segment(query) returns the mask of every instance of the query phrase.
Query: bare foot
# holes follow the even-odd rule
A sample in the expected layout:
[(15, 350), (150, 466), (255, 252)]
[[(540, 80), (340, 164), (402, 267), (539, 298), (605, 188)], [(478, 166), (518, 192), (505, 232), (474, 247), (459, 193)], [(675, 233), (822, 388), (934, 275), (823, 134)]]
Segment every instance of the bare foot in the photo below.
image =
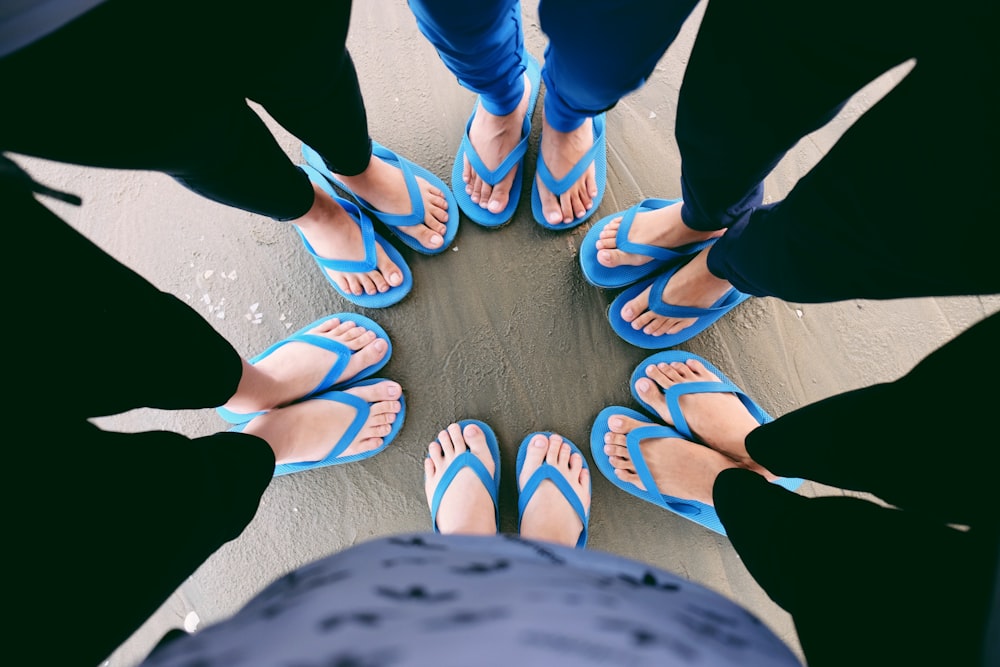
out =
[[(456, 474), (445, 491), (439, 504), (436, 519), (437, 528), (441, 533), (491, 535), (497, 533), (496, 509), (489, 491), (472, 469), (465, 467)], [(462, 454), (468, 451), (482, 462), (491, 477), (495, 475), (495, 465), (483, 431), (475, 424), (467, 424), (464, 429), (454, 423), (439, 433), (437, 440), (428, 446), (429, 455), (424, 464), (425, 474), (425, 491), (429, 506), (432, 505), (435, 492), (449, 466)]]
[[(750, 458), (745, 446), (746, 436), (760, 425), (734, 393), (709, 392), (685, 394), (679, 397), (679, 405), (693, 435), (700, 441), (731, 459), (741, 466), (761, 474), (771, 482), (778, 478)], [(670, 413), (663, 392), (675, 385), (691, 382), (718, 382), (720, 378), (710, 371), (699, 361), (692, 359), (686, 362), (662, 363), (648, 366), (645, 371), (647, 377), (638, 379), (635, 386), (640, 397), (651, 406), (667, 424), (676, 425), (676, 421)]]
[[(488, 169), (495, 171), (522, 139), (523, 122), (526, 115), (531, 93), (531, 84), (526, 73), (524, 76), (525, 88), (522, 100), (514, 111), (504, 116), (497, 116), (490, 113), (481, 104), (477, 108), (469, 132), (469, 139), (477, 154)], [(464, 161), (463, 178), (466, 192), (473, 202), (495, 214), (505, 210), (508, 204), (511, 190), (518, 167), (513, 167), (502, 180), (492, 186), (479, 176), (465, 157)]]
[[(588, 119), (578, 128), (569, 132), (560, 132), (551, 127), (543, 117), (543, 129), (541, 135), (540, 157), (555, 178), (564, 178), (594, 144), (593, 119)], [(576, 219), (584, 216), (593, 206), (593, 201), (598, 193), (596, 178), (596, 166), (592, 163), (577, 182), (561, 195), (557, 197), (543, 183), (540, 176), (536, 176), (540, 200), (545, 218), (550, 224), (571, 223)]]
[[(403, 172), (398, 168), (373, 155), (366, 170), (355, 176), (336, 175), (338, 179), (375, 209), (384, 213), (403, 215), (412, 213), (413, 209)], [(408, 226), (399, 226), (398, 229), (414, 238), (422, 245), (428, 248), (440, 248), (443, 244), (449, 218), (448, 205), (443, 192), (420, 176), (416, 176), (424, 207), (424, 215), (423, 224)]]
[[(243, 374), (235, 394), (223, 407), (236, 413), (245, 414), (271, 409), (287, 404), (304, 396), (316, 388), (333, 366), (338, 357), (333, 352), (304, 341), (293, 341), (281, 345), (255, 364), (243, 361)], [(325, 321), (307, 332), (340, 343), (352, 351), (348, 364), (331, 385), (345, 382), (384, 358), (388, 350), (387, 342), (368, 329), (353, 322), (333, 318)]]
[[(346, 431), (357, 413), (350, 405), (326, 399), (311, 399), (268, 412), (255, 418), (246, 425), (243, 432), (261, 437), (274, 449), (277, 464), (319, 461), (326, 458)], [(365, 423), (348, 448), (340, 454), (345, 457), (374, 450), (381, 446), (390, 432), (400, 410), (402, 390), (398, 383), (386, 380), (378, 383), (342, 390), (370, 403), (370, 413)]]
[[(659, 493), (713, 505), (712, 490), (718, 474), (727, 469), (738, 467), (736, 463), (722, 454), (707, 447), (678, 438), (646, 438), (639, 443), (643, 460), (649, 469)], [(637, 473), (627, 447), (627, 435), (636, 428), (649, 426), (648, 422), (642, 422), (623, 415), (612, 415), (608, 420), (608, 429), (604, 438), (604, 451), (608, 456), (618, 479), (633, 484), (643, 490), (648, 490)]]
[[(315, 195), (314, 204), (306, 215), (293, 221), (317, 254), (322, 258), (355, 261), (363, 261), (365, 257), (364, 243), (359, 225), (348, 213), (317, 185), (313, 184)], [(403, 282), (402, 272), (376, 243), (376, 269), (361, 273), (349, 273), (325, 269), (331, 278), (344, 292), (356, 295), (383, 293)]]
[[(584, 526), (576, 512), (553, 482), (545, 479), (537, 488), (524, 510), (520, 524), (520, 536), (531, 539), (538, 539), (573, 547), (577, 544)], [(556, 468), (569, 482), (588, 514), (590, 506), (590, 474), (583, 466), (583, 459), (581, 455), (572, 451), (560, 435), (554, 434), (547, 436), (538, 433), (530, 440), (518, 484), (522, 490), (532, 475), (544, 462)]]
[[(701, 232), (688, 227), (681, 218), (682, 202), (670, 206), (636, 213), (627, 239), (634, 243), (672, 249), (699, 242), (724, 234), (725, 230), (710, 232)], [(649, 255), (628, 253), (617, 249), (616, 239), (622, 218), (618, 217), (609, 222), (601, 232), (596, 245), (598, 250), (597, 259), (601, 265), (611, 268), (622, 266), (640, 266), (653, 260)]]
[[(705, 248), (686, 264), (676, 271), (664, 288), (662, 298), (664, 302), (672, 305), (705, 308), (711, 307), (733, 287), (729, 282), (717, 277), (707, 269), (707, 255), (711, 248)], [(634, 328), (652, 336), (660, 336), (668, 334), (676, 334), (696, 322), (696, 318), (678, 318), (659, 315), (649, 310), (650, 287), (644, 290), (637, 296), (623, 305), (620, 316)]]

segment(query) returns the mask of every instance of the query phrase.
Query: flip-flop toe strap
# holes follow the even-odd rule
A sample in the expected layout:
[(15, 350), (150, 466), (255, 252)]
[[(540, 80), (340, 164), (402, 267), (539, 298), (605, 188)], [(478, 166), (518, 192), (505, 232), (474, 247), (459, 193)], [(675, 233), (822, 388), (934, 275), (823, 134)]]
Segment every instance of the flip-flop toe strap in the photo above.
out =
[(722, 305), (717, 305), (707, 308), (688, 306), (680, 306), (666, 303), (662, 300), (662, 295), (667, 283), (676, 271), (669, 271), (662, 274), (652, 282), (648, 302), (650, 311), (661, 316), (679, 318), (698, 318), (727, 310), (728, 304), (727, 295), (722, 297), (717, 303)]
[(338, 391), (332, 391), (317, 397), (321, 399), (345, 404), (355, 408), (355, 415), (345, 432), (326, 458), (337, 458), (351, 445), (365, 424), (370, 413), (370, 407), (368, 402), (355, 395)]
[(335, 201), (343, 207), (360, 228), (365, 255), (364, 260), (351, 260), (331, 259), (320, 256), (311, 245), (302, 232), (296, 227), (306, 249), (323, 268), (346, 273), (362, 273), (374, 270), (377, 266), (377, 260), (375, 234), (372, 223), (360, 210), (354, 203), (335, 196)]
[(674, 437), (680, 437), (679, 433), (670, 427), (658, 425), (652, 425), (633, 429), (626, 437), (626, 444), (631, 461), (648, 494), (657, 500), (656, 504), (668, 507), (677, 513), (693, 516), (699, 514), (701, 509), (680, 499), (668, 501), (660, 491), (650, 470), (643, 457), (640, 445), (642, 440), (653, 438)]
[(667, 388), (663, 393), (670, 415), (674, 423), (674, 428), (684, 437), (688, 439), (694, 439), (695, 437), (680, 407), (679, 400), (683, 395), (701, 393), (734, 393), (743, 398), (743, 393), (733, 385), (724, 382), (708, 381), (699, 381), (697, 382), (685, 382), (673, 385)]
[(487, 167), (478, 154), (472, 144), (468, 135), (474, 116), (469, 119), (462, 141), (462, 149), (472, 168), (479, 177), (491, 186), (494, 186), (506, 177), (512, 169), (517, 166), (527, 150), (531, 127), (529, 119), (526, 117), (522, 126), (522, 139), (495, 169), (491, 170)]
[(470, 451), (465, 451), (454, 459), (447, 467), (436, 488), (431, 503), (431, 514), (434, 531), (440, 532), (437, 525), (437, 516), (440, 504), (451, 483), (460, 471), (467, 468), (472, 470), (482, 483), (489, 493), (496, 510), (497, 523), (499, 527), (499, 512), (495, 480), (490, 474), (481, 460)]
[(583, 532), (580, 539), (585, 542), (588, 521), (587, 512), (573, 487), (560, 470), (544, 461), (541, 466), (533, 473), (519, 493), (518, 507), (519, 523), (528, 504), (539, 487), (546, 480), (552, 481), (577, 515), (583, 525)]
[(615, 240), (617, 249), (626, 253), (646, 256), (656, 260), (666, 261), (690, 254), (694, 251), (694, 247), (687, 252), (681, 253), (673, 249), (630, 241), (628, 237), (637, 214), (643, 212), (658, 210), (666, 207), (658, 204), (660, 200), (645, 199), (623, 212), (616, 235)]
[(405, 214), (393, 214), (379, 211), (369, 203), (355, 194), (354, 196), (374, 215), (383, 223), (390, 226), (413, 226), (423, 224), (425, 216), (425, 212), (423, 200), (416, 177), (408, 161), (404, 159), (392, 151), (378, 144), (373, 144), (373, 155), (400, 169), (404, 177), (409, 199), (413, 208), (412, 212)]
[(565, 193), (573, 184), (577, 182), (584, 173), (595, 160), (599, 152), (603, 150), (605, 138), (602, 132), (599, 137), (595, 128), (595, 142), (568, 173), (563, 177), (558, 179), (553, 176), (543, 158), (539, 159), (536, 167), (536, 171), (549, 191), (557, 197)]

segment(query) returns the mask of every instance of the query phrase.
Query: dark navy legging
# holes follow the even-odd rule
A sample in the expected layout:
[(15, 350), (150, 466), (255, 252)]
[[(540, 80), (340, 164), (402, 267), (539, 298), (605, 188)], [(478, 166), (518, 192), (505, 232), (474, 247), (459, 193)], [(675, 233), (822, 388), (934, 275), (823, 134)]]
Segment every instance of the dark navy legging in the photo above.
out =
[(198, 3), (191, 0), (106, 3), (45, 38), (0, 60), (4, 103), (0, 105), (0, 149), (65, 162), (109, 168), (154, 170), (167, 173), (189, 188), (213, 200), (279, 220), (291, 220), (306, 214), (315, 197), (307, 177), (296, 167), (247, 100), (257, 102), (285, 129), (318, 151), (336, 172), (351, 176), (367, 168), (371, 147), (366, 115), (354, 68), (345, 46), (351, 3), (347, 0), (288, 0), (280, 11), (233, 2)]

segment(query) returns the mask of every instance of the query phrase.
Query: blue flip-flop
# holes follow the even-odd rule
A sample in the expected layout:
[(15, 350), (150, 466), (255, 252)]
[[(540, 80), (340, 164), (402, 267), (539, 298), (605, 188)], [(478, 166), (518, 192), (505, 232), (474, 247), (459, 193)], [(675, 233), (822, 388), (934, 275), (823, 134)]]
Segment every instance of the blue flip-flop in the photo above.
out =
[[(385, 449), (393, 440), (403, 426), (405, 415), (405, 404), (404, 395), (400, 395), (399, 400), (401, 407), (391, 427), (390, 433), (383, 437), (383, 443), (376, 449), (348, 456), (341, 456), (342, 452), (348, 448), (365, 424), (370, 413), (370, 404), (358, 397), (341, 390), (332, 390), (305, 398), (301, 402), (316, 400), (326, 400), (347, 405), (354, 408), (356, 413), (345, 433), (333, 446), (329, 454), (323, 460), (275, 465), (274, 477), (328, 466), (339, 465), (371, 458)], [(341, 389), (346, 389), (374, 384), (385, 381), (383, 378), (373, 378), (352, 383)], [(245, 422), (228, 429), (232, 432), (242, 432), (250, 422)]]
[(595, 180), (599, 191), (593, 201), (593, 205), (585, 214), (569, 223), (552, 224), (546, 220), (538, 189), (537, 179), (533, 179), (532, 194), (532, 210), (535, 221), (541, 226), (551, 230), (562, 231), (575, 228), (590, 218), (599, 207), (605, 193), (607, 169), (605, 121), (607, 115), (603, 113), (593, 117), (593, 126), (594, 142), (592, 146), (563, 178), (557, 179), (553, 176), (539, 151), (535, 174), (542, 180), (548, 190), (558, 197), (562, 195), (580, 179), (592, 162), (595, 166)]
[[(519, 481), (518, 520), (519, 528), (524, 511), (534, 494), (545, 479), (553, 482), (570, 505), (580, 519), (583, 527), (576, 545), (577, 549), (584, 547), (588, 538), (589, 511), (582, 504), (577, 494), (561, 471), (543, 460), (541, 466), (531, 475), (522, 488)], [(527, 435), (520, 444), (516, 464), (516, 475), (519, 480), (531, 440), (537, 435), (551, 436), (552, 432), (540, 431)], [(572, 453), (579, 453), (583, 461), (583, 468), (589, 470), (586, 458), (577, 446), (567, 438), (563, 437), (563, 441), (570, 446)]]
[[(642, 454), (640, 444), (644, 439), (669, 437), (688, 439), (669, 426), (652, 423), (647, 416), (623, 406), (610, 406), (601, 411), (594, 422), (591, 433), (591, 454), (599, 470), (612, 484), (632, 495), (688, 519), (720, 534), (726, 535), (726, 531), (713, 507), (698, 501), (671, 496), (660, 492)], [(627, 450), (636, 472), (646, 489), (642, 489), (631, 483), (620, 480), (614, 473), (615, 469), (604, 449), (604, 436), (608, 431), (607, 420), (614, 415), (626, 416), (647, 424), (631, 431), (626, 437)]]
[[(531, 86), (527, 111), (522, 125), (521, 138), (519, 143), (494, 170), (488, 169), (476, 152), (469, 138), (469, 130), (477, 112), (481, 105), (481, 98), (477, 98), (474, 108), (468, 120), (462, 140), (454, 161), (451, 179), (454, 195), (460, 208), (470, 220), (481, 226), (489, 228), (499, 228), (510, 222), (516, 210), (521, 194), (523, 178), (523, 158), (526, 153), (531, 130), (531, 118), (535, 108), (541, 84), (540, 66), (537, 60), (529, 54), (525, 63), (526, 72)], [(493, 187), (505, 178), (513, 168), (517, 168), (509, 195), (508, 204), (502, 212), (494, 213), (474, 202), (465, 190), (464, 173), (464, 158), (468, 158), (470, 165), (479, 177)]]
[[(630, 379), (630, 388), (633, 398), (652, 415), (657, 417), (657, 411), (640, 396), (636, 388), (636, 382), (641, 378), (647, 377), (645, 371), (647, 367), (661, 363), (686, 362), (693, 359), (698, 361), (708, 370), (719, 378), (719, 382), (681, 382), (661, 390), (676, 431), (685, 439), (700, 442), (692, 431), (680, 407), (679, 400), (683, 395), (697, 393), (730, 393), (735, 394), (747, 410), (759, 424), (765, 424), (774, 420), (771, 416), (715, 366), (700, 356), (687, 352), (676, 350), (671, 350), (655, 354), (642, 361), (634, 370)], [(780, 478), (772, 482), (789, 490), (796, 490), (804, 481), (799, 478)]]
[[(323, 379), (311, 390), (303, 394), (304, 397), (329, 389), (364, 379), (374, 374), (387, 364), (392, 354), (392, 344), (385, 330), (372, 320), (362, 315), (353, 313), (338, 313), (317, 320), (284, 339), (273, 344), (264, 351), (249, 360), (250, 365), (255, 364), (269, 356), (282, 346), (294, 342), (303, 342), (333, 352), (337, 358)], [(347, 346), (337, 341), (308, 332), (331, 319), (337, 319), (341, 322), (353, 322), (359, 326), (375, 333), (376, 337), (387, 342), (387, 351), (384, 357), (377, 362), (366, 367), (353, 376), (345, 383), (334, 382), (347, 367), (353, 353)], [(236, 413), (221, 406), (216, 408), (217, 412), (225, 421), (235, 424), (245, 423), (267, 411), (248, 413)]]
[[(317, 254), (300, 230), (295, 227), (306, 249), (319, 266), (324, 277), (343, 298), (359, 306), (369, 308), (382, 308), (396, 304), (408, 295), (413, 285), (412, 275), (406, 262), (398, 250), (375, 232), (371, 221), (354, 203), (337, 195), (328, 179), (323, 176), (321, 172), (308, 165), (299, 165), (313, 183), (319, 186), (341, 206), (360, 227), (365, 251), (365, 259), (360, 261), (328, 259)], [(356, 295), (345, 291), (331, 278), (326, 269), (348, 273), (363, 273), (377, 269), (376, 243), (400, 270), (403, 280), (398, 286), (390, 286), (386, 292)]]
[(498, 498), (500, 485), (501, 465), (499, 447), (495, 433), (488, 425), (481, 421), (473, 419), (468, 419), (457, 422), (464, 432), (465, 426), (473, 424), (479, 427), (483, 432), (494, 463), (494, 474), (491, 476), (480, 459), (468, 449), (455, 458), (447, 467), (435, 490), (430, 507), (433, 529), (435, 533), (439, 533), (436, 519), (441, 501), (450, 484), (462, 469), (469, 468), (475, 473), (489, 493), (495, 508), (496, 524), (499, 532), (500, 519)]
[[(686, 260), (692, 255), (714, 243), (715, 239), (694, 243), (671, 249), (629, 241), (628, 236), (637, 213), (662, 209), (681, 202), (681, 199), (667, 199), (647, 198), (624, 211), (614, 213), (601, 219), (587, 232), (580, 249), (580, 263), (584, 277), (592, 285), (603, 288), (612, 289), (624, 287), (655, 273)], [(597, 243), (603, 230), (617, 217), (621, 220), (615, 239), (616, 248), (622, 252), (650, 257), (651, 261), (638, 266), (625, 265), (613, 267), (603, 266), (598, 260)]]
[[(460, 216), (457, 211), (457, 204), (448, 187), (441, 179), (428, 170), (410, 161), (387, 148), (373, 141), (372, 146), (372, 154), (388, 164), (400, 169), (403, 174), (412, 210), (409, 214), (393, 214), (380, 211), (350, 189), (331, 172), (318, 152), (303, 143), (301, 150), (306, 163), (315, 169), (334, 185), (350, 195), (357, 204), (370, 215), (384, 224), (386, 228), (410, 248), (425, 255), (436, 255), (442, 253), (452, 242), (457, 234)], [(441, 191), (447, 202), (449, 215), (442, 245), (437, 248), (426, 247), (415, 238), (398, 228), (405, 226), (412, 226), (424, 224), (425, 209), (416, 176), (421, 177)]]
[[(649, 349), (664, 349), (684, 343), (700, 333), (750, 296), (731, 287), (711, 308), (702, 308), (667, 304), (662, 299), (663, 290), (669, 280), (683, 265), (679, 265), (670, 268), (659, 275), (631, 286), (614, 299), (608, 309), (608, 317), (614, 331), (624, 340), (636, 346)], [(632, 328), (631, 323), (625, 321), (621, 315), (621, 310), (627, 302), (633, 299), (650, 286), (649, 310), (661, 316), (680, 318), (694, 318), (698, 320), (678, 333), (655, 336)]]

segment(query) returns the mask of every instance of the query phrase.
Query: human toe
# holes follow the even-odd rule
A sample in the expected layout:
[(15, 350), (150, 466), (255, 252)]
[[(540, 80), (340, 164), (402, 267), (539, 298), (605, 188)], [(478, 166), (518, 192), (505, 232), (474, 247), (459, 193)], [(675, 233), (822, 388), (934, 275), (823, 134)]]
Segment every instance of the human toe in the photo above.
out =
[(529, 446), (526, 451), (523, 468), (526, 474), (531, 474), (527, 471), (533, 471), (538, 468), (547, 457), (549, 449), (549, 439), (543, 434), (537, 434), (529, 441)]

